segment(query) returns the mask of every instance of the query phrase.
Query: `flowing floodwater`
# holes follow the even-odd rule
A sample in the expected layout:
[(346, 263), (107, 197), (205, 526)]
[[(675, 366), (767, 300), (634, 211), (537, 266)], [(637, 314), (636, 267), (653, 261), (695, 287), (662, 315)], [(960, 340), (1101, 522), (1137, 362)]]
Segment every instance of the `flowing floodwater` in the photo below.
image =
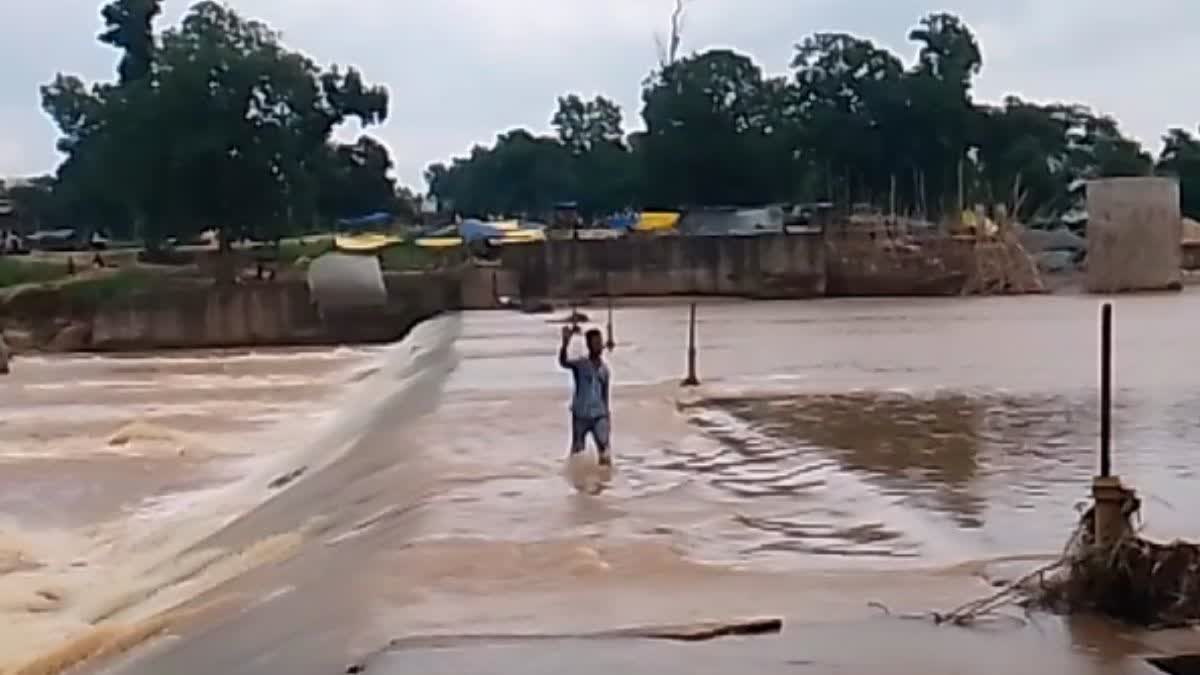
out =
[[(914, 610), (944, 609), (987, 592), (990, 582), (1055, 555), (1069, 535), (1096, 466), (1096, 299), (1085, 297), (702, 303), (699, 311), (700, 389), (681, 391), (687, 311), (683, 304), (623, 305), (614, 313), (616, 483), (598, 499), (575, 495), (562, 476), (569, 380), (554, 365), (558, 328), (545, 317), (496, 312), (446, 317), (424, 324), (401, 344), (380, 348), (20, 359), (0, 388), (0, 672), (57, 672), (86, 658), (134, 649), (132, 661), (100, 660), (120, 672), (329, 672), (401, 635), (498, 631), (553, 632), (770, 612), (815, 624), (871, 617), (870, 600)], [(1193, 443), (1200, 438), (1200, 394), (1191, 367), (1200, 293), (1120, 299), (1116, 307), (1115, 469), (1145, 496), (1149, 534), (1196, 538)], [(165, 629), (182, 638), (150, 640)]]

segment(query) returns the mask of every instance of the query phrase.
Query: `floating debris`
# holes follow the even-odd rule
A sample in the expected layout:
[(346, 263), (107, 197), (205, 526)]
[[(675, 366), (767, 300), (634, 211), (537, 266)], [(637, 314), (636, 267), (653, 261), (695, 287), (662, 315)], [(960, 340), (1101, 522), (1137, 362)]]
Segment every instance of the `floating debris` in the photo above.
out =
[(1109, 546), (1097, 545), (1094, 534), (1094, 509), (1089, 509), (1081, 519), (1080, 528), (1068, 548), (1061, 573), (1041, 584), (1039, 602), (1047, 608), (1060, 613), (1098, 613), (1130, 624), (1153, 629), (1182, 627), (1200, 624), (1200, 544), (1181, 541), (1168, 544), (1153, 542), (1138, 536), (1131, 521), (1140, 511), (1140, 501), (1131, 495), (1122, 512), (1128, 526), (1127, 534)]

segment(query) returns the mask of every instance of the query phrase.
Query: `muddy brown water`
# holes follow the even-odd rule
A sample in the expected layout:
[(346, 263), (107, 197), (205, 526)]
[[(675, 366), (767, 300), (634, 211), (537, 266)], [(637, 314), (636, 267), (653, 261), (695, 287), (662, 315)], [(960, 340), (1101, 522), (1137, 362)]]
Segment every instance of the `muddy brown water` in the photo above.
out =
[[(1096, 467), (1096, 361), (1098, 298), (1062, 297), (754, 303), (703, 301), (699, 309), (701, 388), (681, 392), (688, 308), (679, 302), (619, 307), (615, 314), (615, 436), (619, 470), (613, 487), (598, 499), (576, 496), (562, 478), (568, 379), (553, 365), (558, 327), (541, 317), (504, 313), (466, 314), (426, 323), (401, 344), (383, 348), (20, 359), (0, 390), (0, 614), (0, 672), (80, 640), (97, 624), (130, 634), (162, 612), (219, 601), (219, 609), (177, 621), (173, 639), (151, 641), (113, 672), (280, 672), (328, 672), (398, 636), (417, 634), (598, 630), (633, 624), (777, 613), (794, 622), (817, 624), (878, 620), (870, 600), (901, 610), (949, 609), (1061, 550)], [(1200, 437), (1200, 401), (1193, 357), (1200, 293), (1116, 300), (1115, 469), (1145, 496), (1147, 533), (1158, 538), (1197, 537), (1194, 444)], [(1111, 632), (1058, 628), (1051, 649), (1088, 653), (1114, 642)]]

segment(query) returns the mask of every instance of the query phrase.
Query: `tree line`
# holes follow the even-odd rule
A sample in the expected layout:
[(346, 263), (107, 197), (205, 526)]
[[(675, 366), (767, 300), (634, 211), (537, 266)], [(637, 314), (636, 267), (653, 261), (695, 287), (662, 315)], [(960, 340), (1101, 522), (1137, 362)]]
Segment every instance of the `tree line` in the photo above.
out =
[(172, 237), (182, 239), (215, 228), (224, 242), (243, 236), (270, 239), (332, 221), (379, 211), (411, 210), (411, 193), (398, 188), (389, 174), (393, 163), (386, 147), (366, 134), (347, 145), (331, 141), (332, 130), (348, 119), (358, 119), (365, 128), (385, 121), (390, 100), (386, 88), (368, 84), (356, 69), (324, 68), (282, 45), (279, 34), (261, 22), (245, 19), (226, 5), (206, 0), (192, 6), (179, 25), (157, 34), (153, 25), (164, 0), (116, 0), (101, 8), (105, 29), (98, 39), (121, 52), (115, 81), (87, 84), (75, 76), (60, 74), (41, 89), (42, 106), (62, 133), (57, 147), (66, 157), (54, 174), (11, 191), (20, 208), (43, 227), (84, 225), (156, 245)]
[(915, 62), (906, 66), (899, 57), (869, 40), (845, 33), (819, 32), (800, 41), (787, 75), (769, 76), (752, 59), (731, 49), (715, 49), (662, 63), (644, 80), (641, 99), (644, 131), (625, 133), (619, 106), (602, 96), (587, 101), (574, 94), (561, 97), (552, 119), (553, 135), (540, 136), (523, 128), (505, 132), (489, 147), (475, 146), (468, 155), (430, 166), (425, 173), (431, 194), (463, 214), (539, 214), (558, 201), (576, 201), (586, 213), (601, 214), (624, 209), (832, 202), (846, 206), (860, 204), (936, 219), (963, 206), (1003, 204), (1024, 221), (1052, 222), (1082, 206), (1084, 182), (1091, 178), (1167, 174), (1181, 179), (1185, 212), (1200, 218), (1200, 139), (1183, 129), (1171, 129), (1157, 159), (1121, 130), (1117, 121), (1080, 104), (1031, 102), (1012, 96), (995, 106), (975, 101), (971, 89), (984, 64), (979, 40), (960, 18), (943, 12), (925, 16), (907, 36), (920, 47)]
[[(677, 58), (678, 34), (642, 85), (642, 131), (627, 133), (619, 105), (603, 97), (561, 96), (548, 135), (515, 128), (447, 163), (432, 164), (425, 173), (430, 195), (463, 216), (544, 214), (559, 202), (574, 201), (589, 216), (630, 209), (830, 201), (844, 205), (861, 203), (936, 218), (965, 204), (1005, 204), (1025, 221), (1054, 220), (1081, 206), (1083, 182), (1088, 178), (1162, 173), (1180, 178), (1186, 213), (1200, 218), (1200, 139), (1185, 129), (1171, 129), (1157, 158), (1123, 133), (1116, 121), (1075, 103), (1041, 104), (1010, 97), (997, 106), (979, 103), (971, 93), (984, 62), (977, 38), (959, 17), (939, 12), (925, 17), (908, 34), (920, 51), (911, 65), (867, 39), (844, 33), (820, 32), (801, 40), (786, 75), (768, 75), (752, 58), (721, 48)], [(198, 1), (175, 27), (154, 31), (164, 0), (113, 0), (100, 11), (106, 28), (97, 38), (122, 54), (113, 81), (90, 83), (63, 73), (41, 88), (42, 106), (60, 130), (58, 146), (65, 158), (55, 173), (11, 191), (19, 209), (45, 227), (82, 226), (155, 244), (217, 228), (224, 243), (243, 235), (264, 239), (328, 227), (333, 221), (380, 211), (412, 213), (413, 193), (395, 183), (388, 149), (367, 134), (348, 144), (333, 142), (332, 131), (350, 118), (369, 128), (388, 119), (389, 91), (367, 82), (356, 68), (322, 67), (283, 45), (277, 32), (213, 0)]]

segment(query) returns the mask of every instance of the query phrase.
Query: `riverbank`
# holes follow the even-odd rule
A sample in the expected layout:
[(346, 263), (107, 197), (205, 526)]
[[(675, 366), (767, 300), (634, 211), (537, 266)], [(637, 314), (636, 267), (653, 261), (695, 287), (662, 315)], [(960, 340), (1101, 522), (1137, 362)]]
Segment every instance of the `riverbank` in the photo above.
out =
[(139, 352), (167, 349), (198, 349), (388, 343), (401, 339), (418, 322), (457, 306), (456, 285), (452, 275), (437, 273), (395, 273), (385, 276), (389, 300), (386, 306), (341, 314), (334, 318), (323, 317), (311, 300), (304, 279), (252, 281), (221, 287), (204, 278), (152, 274), (144, 271), (120, 271), (70, 284), (22, 288), (0, 300), (0, 332), (15, 354), (118, 351)]
[[(999, 244), (954, 238), (897, 246), (856, 238), (831, 239), (820, 232), (749, 237), (664, 237), (634, 240), (552, 241), (545, 244), (504, 247), (493, 264), (446, 261), (413, 246), (399, 247), (380, 253), (388, 292), (386, 305), (332, 318), (321, 314), (312, 303), (301, 259), (277, 261), (270, 274), (245, 274), (262, 265), (251, 260), (228, 261), (208, 255), (180, 267), (147, 266), (135, 261), (124, 267), (93, 269), (68, 277), (0, 289), (0, 331), (15, 352), (131, 351), (389, 342), (401, 338), (416, 322), (445, 311), (518, 307), (528, 311), (546, 310), (557, 304), (585, 305), (600, 298), (703, 296), (781, 300), (873, 296), (950, 296), (985, 292), (1018, 293), (1043, 289), (1040, 280), (1018, 282), (1004, 277), (1005, 266), (981, 264)], [(219, 266), (243, 269), (235, 284), (215, 284)], [(7, 266), (31, 264), (27, 276), (34, 280), (47, 262), (7, 262)]]

